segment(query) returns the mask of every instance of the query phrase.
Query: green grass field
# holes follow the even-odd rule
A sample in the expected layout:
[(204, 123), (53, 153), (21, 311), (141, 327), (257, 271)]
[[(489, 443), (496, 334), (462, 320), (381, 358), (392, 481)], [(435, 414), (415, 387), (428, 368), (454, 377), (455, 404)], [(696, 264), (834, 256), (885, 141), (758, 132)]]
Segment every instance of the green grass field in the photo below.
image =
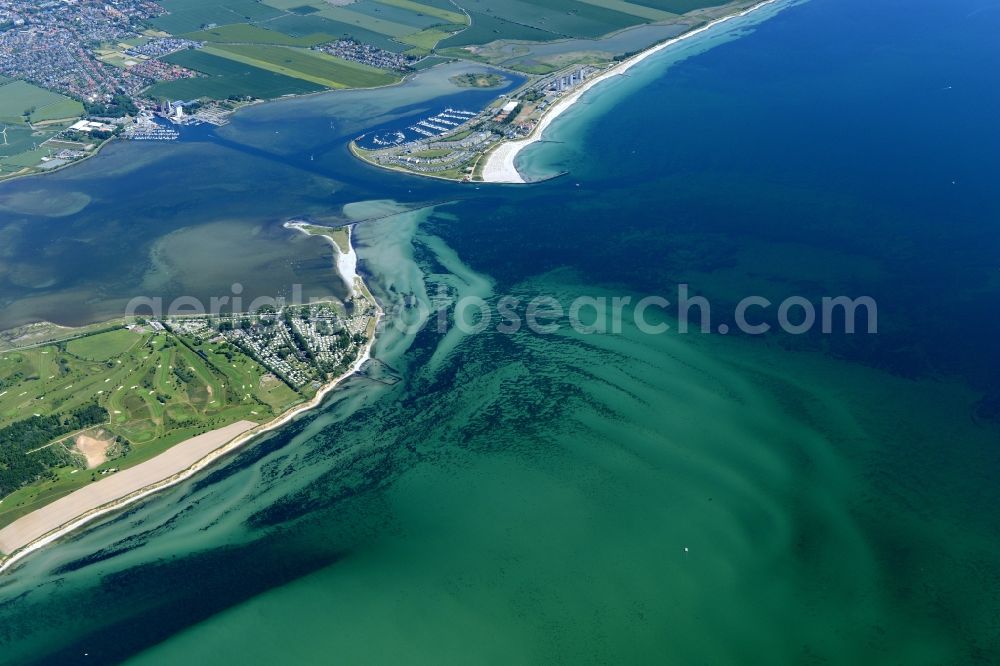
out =
[[(383, 3), (375, 0), (359, 0), (347, 6), (351, 11), (377, 19), (385, 20), (397, 24), (407, 26), (410, 31), (426, 29), (432, 26), (450, 22), (430, 14), (401, 7), (394, 4)], [(464, 17), (459, 16), (459, 20), (464, 22)]]
[(532, 27), (564, 37), (587, 38), (597, 37), (628, 26), (642, 23), (646, 20), (617, 11), (575, 0), (546, 0), (531, 3), (521, 0), (461, 0), (461, 5), (467, 10), (489, 15), (514, 24)]
[(0, 86), (0, 122), (10, 124), (23, 122), (24, 113), (29, 112), (31, 122), (68, 118), (79, 118), (84, 112), (82, 104), (63, 95), (45, 90), (37, 86), (21, 81), (13, 81)]
[[(318, 11), (309, 16), (320, 16), (351, 25), (367, 29), (387, 36), (396, 37), (411, 33), (419, 30), (419, 23), (411, 25), (410, 17), (417, 21), (417, 14), (409, 14), (406, 23), (397, 22), (366, 13), (364, 9), (357, 11), (353, 3), (344, 7), (333, 5), (322, 0), (309, 0), (305, 2), (301, 0), (266, 0), (266, 4), (283, 12), (302, 15), (300, 11), (295, 11), (306, 5), (315, 7)], [(386, 5), (387, 10), (391, 6)]]
[(202, 49), (212, 54), (236, 60), (243, 63), (279, 74), (308, 81), (330, 88), (347, 88), (372, 87), (394, 83), (400, 79), (397, 75), (381, 70), (312, 51), (279, 46), (224, 44)]
[(328, 5), (319, 12), (321, 16), (366, 29), (392, 37), (400, 37), (414, 32), (420, 29), (413, 26), (378, 18), (343, 7), (332, 6)]
[(727, 4), (727, 0), (630, 0), (632, 3), (665, 11), (677, 14), (681, 14), (700, 9), (721, 6)]
[[(125, 468), (139, 463), (192, 436), (244, 419), (263, 422), (305, 399), (250, 358), (227, 347), (208, 343), (190, 347), (181, 338), (168, 332), (133, 332), (121, 329), (36, 348), (0, 352), (0, 427), (34, 415), (60, 414), (95, 401), (109, 412), (110, 422), (101, 428), (112, 436), (124, 436), (133, 446), (127, 455), (94, 468), (97, 472), (110, 467)], [(91, 481), (91, 470), (80, 473), (58, 469), (58, 480), (34, 483), (5, 497), (0, 508), (0, 526)]]
[(333, 41), (337, 36), (320, 32), (299, 36), (293, 36), (274, 30), (261, 28), (257, 26), (248, 24), (234, 24), (181, 35), (188, 39), (205, 42), (251, 44), (262, 44), (307, 47)]
[(302, 36), (319, 33), (331, 35), (337, 39), (350, 38), (393, 52), (402, 52), (409, 47), (393, 40), (385, 35), (353, 25), (314, 15), (300, 16), (291, 14), (268, 22), (267, 28), (295, 36)]
[(377, 0), (378, 3), (385, 5), (390, 5), (411, 11), (435, 17), (448, 24), (464, 24), (468, 22), (466, 16), (462, 13), (453, 10), (453, 8), (447, 9), (409, 0)]
[[(0, 160), (12, 157), (31, 150), (33, 143), (40, 143), (34, 132), (27, 125), (15, 124), (6, 126), (7, 143), (4, 145), (0, 138)], [(4, 125), (0, 121), (0, 130)]]
[[(27, 168), (36, 167), (49, 153), (48, 149), (39, 147), (47, 140), (60, 132), (81, 116), (84, 111), (82, 104), (63, 95), (51, 92), (25, 82), (9, 81), (0, 85), (0, 129), (6, 128), (6, 143), (0, 138), (0, 178), (21, 173)], [(31, 111), (28, 117), (31, 123), (45, 123), (43, 125), (32, 127), (25, 123), (25, 111)]]
[[(208, 44), (202, 51), (173, 54), (164, 59), (200, 72), (206, 77), (156, 84), (147, 92), (154, 97), (181, 99), (204, 97), (219, 99), (235, 94), (269, 98), (333, 88), (375, 87), (399, 80), (395, 74), (337, 59), (305, 49), (346, 37), (393, 52), (489, 60), (489, 56), (470, 54), (464, 47), (502, 41), (546, 41), (596, 38), (632, 25), (676, 19), (678, 15), (696, 9), (724, 4), (724, 0), (461, 0), (361, 0), (346, 3), (323, 0), (161, 0), (170, 14), (152, 21), (157, 28)], [(517, 67), (530, 74), (551, 72), (557, 65), (526, 62)], [(56, 107), (43, 112), (57, 113)]]
[(250, 95), (260, 98), (271, 98), (289, 94), (299, 94), (323, 90), (322, 85), (286, 76), (208, 53), (203, 50), (182, 50), (163, 59), (203, 73), (206, 77), (180, 80), (158, 84), (148, 90), (148, 94), (154, 98), (189, 99), (204, 97), (220, 99), (233, 95)]
[(313, 1), (315, 0), (264, 0), (268, 6), (287, 12), (292, 12), (301, 14), (304, 10), (300, 9), (304, 6), (312, 6), (318, 10), (323, 7), (323, 0)]
[(174, 34), (180, 34), (195, 31), (212, 24), (222, 25), (262, 21), (280, 16), (282, 12), (265, 4), (251, 0), (162, 0), (161, 5), (170, 12), (151, 21), (152, 25), (158, 29)]
[(676, 18), (676, 14), (664, 11), (655, 7), (646, 6), (624, 0), (579, 0), (582, 2), (609, 9), (651, 21), (661, 21)]
[(472, 22), (469, 28), (453, 36), (443, 40), (438, 44), (438, 48), (461, 47), (488, 43), (498, 40), (549, 41), (561, 38), (557, 34), (538, 28), (510, 22), (483, 12), (470, 11)]
[(141, 337), (125, 329), (121, 329), (99, 335), (90, 336), (68, 342), (66, 346), (66, 352), (83, 360), (101, 362), (121, 356), (130, 350), (140, 342)]
[(450, 37), (457, 31), (464, 29), (465, 25), (450, 25), (426, 29), (426, 30), (399, 38), (399, 41), (409, 44), (417, 48), (428, 52), (434, 49), (441, 41)]
[(7, 144), (3, 145), (0, 140), (0, 177), (19, 172), (25, 168), (38, 166), (42, 158), (48, 156), (50, 151), (57, 151), (63, 147), (67, 148), (80, 149), (80, 144), (66, 144), (54, 142), (47, 144), (43, 143), (60, 132), (74, 121), (71, 119), (65, 122), (34, 129), (25, 125), (7, 125)]

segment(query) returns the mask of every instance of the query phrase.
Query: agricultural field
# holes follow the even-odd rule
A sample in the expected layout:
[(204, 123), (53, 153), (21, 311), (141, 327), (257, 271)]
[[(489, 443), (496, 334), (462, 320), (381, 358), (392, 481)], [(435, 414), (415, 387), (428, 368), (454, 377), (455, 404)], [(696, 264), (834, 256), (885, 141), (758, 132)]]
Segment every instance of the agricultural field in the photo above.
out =
[(419, 31), (421, 27), (380, 18), (352, 9), (353, 4), (342, 7), (329, 5), (317, 13), (324, 17), (365, 28), (392, 37), (401, 37)]
[(626, 27), (647, 23), (676, 20), (680, 15), (693, 11), (728, 4), (728, 0), (542, 0), (538, 3), (518, 0), (457, 0), (458, 4), (471, 16), (472, 23), (469, 28), (444, 40), (437, 46), (441, 49), (484, 45), (494, 41), (550, 41), (569, 38), (596, 38)]
[(380, 4), (394, 6), (408, 10), (412, 12), (421, 13), (435, 17), (447, 23), (454, 24), (463, 24), (467, 23), (467, 19), (465, 15), (454, 10), (454, 5), (448, 2), (435, 6), (430, 3), (422, 3), (411, 0), (379, 0)]
[(0, 85), (0, 123), (22, 123), (26, 116), (32, 123), (58, 119), (79, 118), (84, 112), (82, 104), (63, 95), (45, 90), (34, 85), (21, 81), (12, 81)]
[[(197, 53), (172, 54), (164, 59), (205, 74), (204, 78), (157, 84), (149, 90), (150, 96), (183, 99), (202, 97), (222, 98), (236, 94), (266, 98), (326, 89), (380, 86), (399, 80), (396, 74), (317, 53), (313, 47), (347, 38), (389, 51), (416, 56), (445, 56), (483, 60), (477, 48), (496, 42), (553, 42), (567, 40), (592, 40), (629, 27), (656, 22), (676, 20), (683, 12), (725, 4), (722, 0), (455, 0), (361, 0), (330, 2), (326, 0), (160, 0), (171, 13), (152, 21), (156, 27), (175, 35), (207, 44)], [(520, 70), (538, 74), (551, 72), (559, 63), (528, 63)], [(385, 67), (373, 58), (370, 64)]]
[(0, 179), (29, 172), (41, 164), (42, 159), (49, 155), (51, 147), (42, 146), (45, 142), (58, 134), (82, 116), (84, 110), (82, 104), (63, 95), (48, 91), (25, 82), (6, 80), (0, 83), (0, 131), (6, 130), (0, 137)]
[(457, 48), (487, 44), (500, 40), (546, 41), (558, 39), (558, 35), (541, 29), (509, 22), (486, 13), (469, 11), (472, 22), (469, 28), (441, 41), (438, 45), (438, 49)]
[(579, 0), (583, 2), (651, 21), (661, 21), (675, 18), (677, 14), (664, 11), (653, 6), (648, 6), (624, 0)]
[[(443, 26), (440, 28), (429, 28), (413, 34), (402, 37), (400, 41), (411, 45), (420, 51), (429, 52), (435, 48), (442, 40), (450, 37), (453, 33), (451, 29), (457, 29), (463, 26)], [(441, 28), (449, 28), (448, 31)]]
[(229, 44), (204, 47), (203, 51), (286, 76), (311, 82), (329, 88), (343, 88), (374, 87), (393, 83), (399, 80), (399, 75), (313, 51), (277, 46), (258, 44), (248, 45)]
[(159, 3), (170, 13), (154, 19), (151, 24), (158, 29), (171, 34), (180, 34), (195, 31), (210, 25), (223, 25), (243, 23), (253, 23), (281, 16), (283, 12), (255, 0), (163, 0)]
[[(405, 27), (405, 34), (411, 32), (415, 29), (420, 30), (451, 21), (446, 21), (437, 16), (422, 12), (404, 8), (374, 0), (360, 0), (344, 7), (355, 13), (360, 14), (382, 21), (387, 21), (395, 25), (401, 25)], [(465, 17), (459, 14), (459, 22), (465, 24)], [(427, 8), (431, 11), (441, 11)]]
[(324, 34), (332, 35), (334, 39), (351, 38), (357, 41), (375, 46), (388, 51), (400, 53), (410, 48), (410, 46), (394, 40), (385, 35), (353, 25), (314, 15), (300, 15), (290, 14), (267, 23), (267, 28), (272, 30), (279, 31), (294, 37), (302, 37), (307, 35)]
[(232, 95), (248, 95), (260, 98), (272, 98), (290, 94), (300, 94), (324, 90), (323, 86), (307, 81), (286, 76), (198, 50), (185, 50), (166, 56), (164, 60), (202, 73), (207, 76), (157, 84), (147, 90), (147, 95), (155, 98), (188, 99), (203, 97), (222, 99)]
[(381, 86), (397, 82), (401, 76), (374, 58), (370, 64), (346, 60), (320, 52), (312, 47), (348, 38), (395, 53), (430, 54), (440, 41), (465, 28), (469, 19), (452, 4), (438, 0), (362, 0), (336, 4), (321, 0), (162, 0), (161, 4), (172, 13), (151, 21), (155, 27), (176, 36), (204, 43), (203, 49), (176, 52), (162, 59), (198, 72), (206, 76), (156, 84), (145, 92), (153, 98), (190, 99), (205, 97), (221, 99), (235, 94), (266, 98), (331, 89)]
[(677, 14), (682, 14), (698, 10), (703, 9), (721, 6), (728, 3), (724, 0), (630, 0), (632, 3), (665, 11)]
[[(271, 44), (306, 47), (347, 37), (391, 51), (400, 52), (413, 45), (413, 40), (403, 39), (423, 32), (416, 40), (425, 50), (437, 46), (431, 37), (447, 37), (468, 25), (468, 16), (449, 2), (438, 0), (359, 0), (343, 3), (317, 0), (161, 0), (160, 4), (171, 13), (154, 19), (151, 23), (155, 28), (174, 35), (218, 43), (245, 44)], [(272, 33), (284, 34), (283, 38)]]
[(559, 38), (590, 38), (600, 36), (633, 25), (645, 22), (647, 20), (611, 9), (574, 0), (545, 0), (535, 3), (518, 0), (461, 0), (461, 4), (466, 10), (498, 18), (508, 23), (538, 29), (552, 34)]
[(132, 331), (121, 328), (61, 343), (0, 353), (0, 429), (35, 416), (63, 415), (95, 403), (107, 413), (108, 422), (64, 436), (52, 444), (64, 447), (79, 460), (82, 454), (88, 462), (86, 470), (67, 466), (52, 470), (54, 478), (42, 479), (1, 499), (0, 526), (99, 477), (110, 470), (129, 467), (152, 457), (180, 441), (239, 420), (267, 421), (305, 398), (248, 357), (225, 344), (201, 343), (168, 332)]
[(0, 136), (0, 164), (21, 154), (32, 150), (33, 144), (39, 143), (39, 138), (36, 134), (28, 125), (17, 124), (15, 125), (0, 125), (0, 129), (5, 128), (6, 143)]
[(289, 35), (272, 29), (265, 29), (251, 24), (234, 24), (185, 34), (180, 36), (188, 39), (205, 42), (241, 44), (258, 44), (309, 47), (335, 40), (337, 36), (320, 32), (296, 36)]

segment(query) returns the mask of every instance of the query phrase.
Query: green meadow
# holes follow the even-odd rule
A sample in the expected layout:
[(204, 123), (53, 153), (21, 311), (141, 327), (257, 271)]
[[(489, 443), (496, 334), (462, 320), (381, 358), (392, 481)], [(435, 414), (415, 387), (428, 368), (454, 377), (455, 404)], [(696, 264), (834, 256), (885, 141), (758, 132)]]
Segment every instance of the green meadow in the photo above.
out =
[(701, 9), (720, 6), (727, 3), (719, 0), (629, 0), (635, 4), (650, 7), (672, 13), (681, 14)]
[[(175, 53), (163, 59), (202, 73), (204, 77), (156, 84), (147, 92), (154, 97), (183, 99), (245, 95), (266, 98), (331, 89), (381, 86), (399, 80), (397, 75), (305, 50), (346, 37), (393, 52), (483, 59), (466, 51), (465, 47), (507, 41), (542, 42), (569, 39), (593, 39), (624, 28), (654, 22), (671, 20), (688, 11), (725, 4), (722, 0), (455, 0), (359, 0), (345, 4), (314, 0), (162, 0), (169, 13), (151, 22), (156, 28), (208, 44), (202, 51)], [(529, 73), (547, 73), (555, 66), (519, 67)]]
[[(32, 416), (62, 415), (95, 402), (108, 412), (109, 422), (90, 430), (104, 439), (124, 438), (131, 446), (126, 454), (85, 471), (63, 468), (53, 470), (55, 478), (35, 482), (1, 499), (0, 526), (91, 481), (106, 469), (130, 467), (154, 456), (180, 441), (243, 419), (262, 422), (276, 416), (304, 398), (243, 353), (226, 344), (202, 343), (168, 332), (138, 331), (118, 328), (63, 342), (55, 342), (34, 348), (10, 350), (0, 354), (0, 429)], [(72, 435), (57, 443), (72, 448)]]
[(174, 63), (202, 73), (207, 76), (157, 84), (148, 89), (148, 94), (154, 97), (178, 99), (191, 99), (200, 97), (223, 98), (233, 95), (249, 95), (260, 98), (278, 97), (289, 94), (300, 94), (324, 90), (322, 85), (280, 74), (208, 53), (204, 49), (180, 51), (164, 58), (168, 62)]
[(412, 45), (418, 49), (426, 51), (432, 51), (443, 40), (451, 36), (457, 30), (464, 28), (465, 26), (453, 25), (429, 28), (413, 34), (400, 38), (400, 41)]
[(668, 20), (674, 18), (676, 14), (664, 11), (653, 6), (648, 6), (624, 0), (579, 0), (582, 2), (627, 14), (652, 21), (659, 21)]
[(331, 88), (346, 88), (373, 87), (390, 84), (399, 80), (399, 76), (376, 68), (338, 58), (314, 51), (262, 44), (226, 44), (205, 47), (204, 51), (254, 67)]
[(315, 15), (301, 15), (289, 14), (267, 23), (269, 29), (282, 32), (293, 37), (301, 37), (309, 35), (322, 34), (332, 35), (334, 39), (351, 38), (360, 42), (366, 43), (391, 52), (402, 52), (410, 47), (382, 34), (354, 25)]
[(163, 0), (161, 4), (169, 13), (154, 19), (151, 23), (155, 28), (174, 34), (179, 34), (198, 30), (209, 25), (221, 25), (257, 22), (280, 16), (282, 12), (265, 4), (251, 0)]
[(438, 18), (447, 23), (456, 24), (463, 24), (467, 22), (465, 15), (456, 11), (428, 5), (410, 0), (379, 0), (380, 4), (394, 6), (414, 12), (425, 14)]
[(336, 36), (320, 32), (298, 36), (289, 35), (285, 33), (248, 24), (237, 24), (218, 27), (185, 34), (183, 37), (193, 40), (207, 42), (250, 44), (262, 44), (307, 47), (329, 42), (334, 40)]
[(49, 91), (23, 81), (13, 81), (0, 85), (0, 122), (10, 124), (23, 122), (26, 115), (32, 122), (80, 117), (84, 110), (82, 104), (63, 95)]
[(520, 24), (505, 20), (484, 12), (469, 11), (472, 21), (469, 28), (446, 39), (439, 43), (439, 48), (460, 47), (489, 43), (499, 40), (547, 41), (558, 39), (560, 35), (538, 28)]
[[(156, 84), (147, 92), (154, 97), (189, 98), (241, 95), (269, 98), (328, 89), (374, 87), (398, 81), (396, 74), (334, 58), (308, 49), (346, 37), (393, 52), (422, 56), (435, 54), (474, 59), (463, 47), (502, 41), (546, 41), (595, 38), (633, 25), (674, 19), (683, 12), (724, 3), (717, 0), (512, 0), (361, 0), (345, 4), (332, 4), (323, 0), (162, 0), (169, 13), (152, 21), (157, 28), (208, 44), (202, 51), (174, 53), (164, 59), (202, 73), (204, 77)], [(540, 67), (536, 73), (551, 72), (552, 66)]]
[(0, 77), (0, 129), (6, 129), (6, 139), (0, 139), (0, 178), (23, 173), (40, 164), (41, 159), (49, 154), (49, 149), (40, 146), (47, 140), (67, 127), (83, 115), (84, 109), (81, 103), (63, 95), (49, 91), (23, 81), (15, 81)]

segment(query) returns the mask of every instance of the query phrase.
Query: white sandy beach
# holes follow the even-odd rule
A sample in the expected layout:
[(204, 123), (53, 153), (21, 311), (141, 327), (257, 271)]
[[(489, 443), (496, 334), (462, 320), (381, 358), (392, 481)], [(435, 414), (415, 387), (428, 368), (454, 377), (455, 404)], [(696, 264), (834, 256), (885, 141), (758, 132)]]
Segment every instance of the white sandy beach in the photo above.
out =
[[(119, 510), (148, 496), (182, 482), (214, 462), (246, 444), (261, 434), (277, 429), (301, 414), (319, 406), (327, 395), (346, 379), (356, 373), (370, 359), (375, 340), (373, 334), (359, 356), (348, 370), (322, 387), (312, 399), (286, 412), (270, 422), (260, 425), (250, 421), (241, 421), (180, 443), (151, 460), (98, 481), (17, 520), (0, 531), (0, 551), (7, 558), (0, 561), (0, 573), (34, 552), (100, 517)], [(375, 331), (385, 314), (376, 302)]]
[(150, 460), (90, 484), (17, 520), (0, 531), (0, 551), (7, 553), (16, 552), (62, 526), (109, 503), (132, 495), (183, 472), (226, 443), (257, 426), (254, 422), (240, 421), (228, 426), (194, 437), (179, 444)]
[[(349, 246), (349, 252), (345, 253), (341, 251), (337, 247), (337, 254), (336, 261), (338, 273), (339, 273), (352, 294), (357, 293), (357, 282), (359, 278), (357, 271), (358, 258), (352, 243)], [(347, 231), (349, 242), (352, 234), (352, 227), (348, 226)], [(331, 244), (336, 245), (335, 243), (331, 240)]]
[(780, 0), (765, 0), (738, 13), (720, 18), (701, 27), (654, 46), (606, 70), (599, 75), (589, 80), (558, 102), (547, 111), (528, 138), (501, 143), (487, 158), (482, 174), (483, 182), (521, 184), (527, 182), (516, 168), (515, 161), (520, 152), (528, 146), (541, 140), (545, 131), (554, 120), (568, 110), (586, 93), (604, 81), (624, 74), (635, 65), (653, 55), (679, 43), (697, 36), (719, 25), (743, 16)]
[(351, 241), (353, 230), (351, 225), (344, 227), (348, 237), (348, 252), (344, 252), (331, 237), (320, 234), (313, 234), (305, 227), (310, 226), (307, 222), (291, 221), (284, 224), (285, 228), (296, 230), (308, 236), (320, 235), (327, 240), (334, 250), (336, 269), (352, 293), (357, 294), (357, 282), (359, 278), (357, 271), (358, 257)]

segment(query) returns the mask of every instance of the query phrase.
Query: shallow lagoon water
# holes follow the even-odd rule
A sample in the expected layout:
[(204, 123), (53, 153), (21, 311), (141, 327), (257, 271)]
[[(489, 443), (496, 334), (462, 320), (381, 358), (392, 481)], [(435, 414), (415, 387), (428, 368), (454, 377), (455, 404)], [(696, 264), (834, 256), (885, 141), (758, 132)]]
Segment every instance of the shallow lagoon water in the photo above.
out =
[[(878, 336), (646, 335), (627, 322), (618, 335), (583, 335), (565, 327), (554, 335), (383, 330), (375, 355), (401, 382), (355, 377), (321, 409), (180, 486), (34, 556), (0, 581), (0, 661), (169, 663), (323, 661), (351, 663), (993, 663), (1000, 652), (995, 623), (1000, 612), (996, 397), (997, 209), (991, 193), (999, 136), (988, 120), (997, 91), (980, 65), (992, 51), (1000, 12), (976, 14), (973, 2), (950, 6), (947, 17), (911, 3), (814, 0), (788, 9), (739, 38), (680, 62), (652, 60), (608, 97), (581, 107), (527, 159), (571, 174), (530, 188), (442, 186), (346, 164), (326, 217), (365, 220), (355, 229), (362, 266), (384, 304), (428, 304), (464, 294), (486, 298), (669, 295), (681, 281), (710, 297), (721, 321), (743, 295), (873, 294), (880, 304)], [(246, 122), (263, 148), (279, 105), (257, 108)], [(644, 142), (621, 140), (642, 122)], [(455, 201), (409, 213), (410, 206)]]
[[(335, 221), (344, 202), (367, 195), (407, 198), (447, 196), (458, 188), (404, 180), (354, 160), (345, 144), (368, 127), (387, 125), (453, 104), (477, 109), (503, 90), (466, 90), (448, 81), (456, 73), (484, 69), (478, 65), (453, 65), (418, 74), (415, 81), (385, 89), (309, 97), (249, 108), (218, 131), (201, 127), (186, 129), (183, 142), (162, 144), (145, 142), (113, 144), (92, 162), (41, 178), (22, 179), (0, 187), (0, 330), (42, 320), (74, 326), (119, 316), (132, 297), (162, 297), (165, 303), (186, 295), (207, 303), (212, 296), (231, 295), (234, 282), (243, 285), (245, 298), (290, 296), (294, 285), (301, 285), (303, 298), (341, 296), (327, 279), (328, 249), (322, 241), (297, 236), (280, 225), (295, 216)], [(512, 76), (506, 88), (518, 83)]]

